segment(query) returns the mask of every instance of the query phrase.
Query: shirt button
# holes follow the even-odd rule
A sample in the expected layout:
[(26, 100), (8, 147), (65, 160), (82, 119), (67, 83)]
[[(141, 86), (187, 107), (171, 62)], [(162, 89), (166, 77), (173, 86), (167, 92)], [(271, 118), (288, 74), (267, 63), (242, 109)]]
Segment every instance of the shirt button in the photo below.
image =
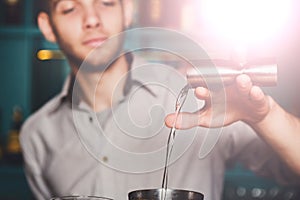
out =
[(107, 162), (108, 161), (108, 157), (107, 156), (103, 156), (102, 159), (103, 162)]
[(89, 121), (92, 123), (93, 122), (93, 118), (91, 117), (89, 117)]

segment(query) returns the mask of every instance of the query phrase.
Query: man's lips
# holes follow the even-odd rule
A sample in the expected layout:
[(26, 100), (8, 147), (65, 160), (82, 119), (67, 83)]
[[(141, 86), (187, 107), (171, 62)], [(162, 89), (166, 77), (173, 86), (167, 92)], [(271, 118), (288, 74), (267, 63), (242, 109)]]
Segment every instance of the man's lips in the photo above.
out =
[(83, 42), (83, 45), (93, 47), (97, 47), (101, 45), (107, 38), (94, 38), (86, 40)]

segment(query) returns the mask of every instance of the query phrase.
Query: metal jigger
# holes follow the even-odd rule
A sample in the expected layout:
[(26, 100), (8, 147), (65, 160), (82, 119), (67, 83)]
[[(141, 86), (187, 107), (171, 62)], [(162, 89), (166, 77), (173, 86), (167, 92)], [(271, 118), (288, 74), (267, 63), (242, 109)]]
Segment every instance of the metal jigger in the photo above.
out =
[(202, 67), (192, 68), (187, 70), (187, 81), (192, 88), (214, 86), (223, 84), (225, 86), (235, 83), (235, 78), (239, 75), (244, 74), (248, 75), (251, 79), (253, 84), (259, 86), (275, 86), (277, 83), (277, 64), (265, 64), (263, 65), (250, 65), (239, 69), (233, 68), (226, 66), (220, 66)]
[(191, 191), (186, 190), (182, 190), (166, 189), (168, 190), (162, 189), (148, 189), (144, 190), (139, 190), (133, 191), (128, 194), (128, 199), (131, 200), (202, 200), (204, 199), (204, 195), (202, 193)]

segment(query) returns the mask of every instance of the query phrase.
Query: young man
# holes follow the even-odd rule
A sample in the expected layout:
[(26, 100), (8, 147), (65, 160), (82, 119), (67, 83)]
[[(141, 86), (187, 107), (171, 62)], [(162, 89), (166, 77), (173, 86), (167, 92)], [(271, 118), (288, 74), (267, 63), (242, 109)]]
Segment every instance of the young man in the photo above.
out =
[[(128, 192), (135, 190), (161, 187), (166, 150), (165, 145), (170, 130), (164, 126), (164, 116), (174, 110), (173, 106), (175, 102), (174, 93), (178, 94), (180, 87), (185, 81), (182, 76), (164, 65), (150, 64), (131, 54), (120, 54), (123, 37), (110, 40), (124, 30), (131, 24), (132, 4), (131, 0), (48, 0), (49, 10), (38, 15), (38, 24), (46, 39), (52, 42), (57, 42), (68, 60), (72, 72), (64, 87), (62, 92), (29, 118), (23, 127), (20, 139), (24, 155), (26, 175), (33, 192), (37, 199), (48, 199), (54, 196), (63, 196), (76, 194), (102, 196), (116, 199), (126, 199)], [(220, 130), (221, 134), (212, 134), (214, 130), (199, 127), (187, 130), (183, 130), (181, 134), (177, 134), (170, 162), (168, 184), (168, 188), (190, 190), (203, 193), (206, 199), (220, 200), (225, 169), (238, 161), (259, 174), (273, 177), (280, 182), (291, 183), (299, 179), (285, 167), (271, 150), (249, 127), (242, 123), (236, 123)], [(186, 107), (195, 108), (199, 103), (189, 99)], [(206, 144), (211, 138), (217, 136), (218, 140), (210, 146)]]

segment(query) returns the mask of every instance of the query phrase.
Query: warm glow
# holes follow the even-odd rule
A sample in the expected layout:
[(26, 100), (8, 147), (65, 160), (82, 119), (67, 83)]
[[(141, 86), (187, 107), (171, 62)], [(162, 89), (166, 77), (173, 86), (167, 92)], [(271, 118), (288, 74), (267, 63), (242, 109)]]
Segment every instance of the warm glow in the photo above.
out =
[(152, 0), (151, 3), (151, 18), (154, 22), (158, 22), (156, 21), (160, 20), (161, 14), (161, 4), (160, 0)]
[(37, 57), (40, 60), (47, 60), (60, 59), (64, 59), (64, 55), (60, 52), (62, 51), (56, 50), (40, 50), (39, 52), (38, 50)]
[(281, 29), (286, 21), (291, 8), (291, 0), (203, 0), (202, 9), (204, 20), (217, 32), (228, 39), (238, 42), (245, 43), (261, 41), (273, 35)]
[(195, 20), (195, 16), (194, 9), (192, 4), (187, 4), (183, 5), (181, 13), (181, 27), (183, 31), (185, 31), (189, 32), (193, 31)]

